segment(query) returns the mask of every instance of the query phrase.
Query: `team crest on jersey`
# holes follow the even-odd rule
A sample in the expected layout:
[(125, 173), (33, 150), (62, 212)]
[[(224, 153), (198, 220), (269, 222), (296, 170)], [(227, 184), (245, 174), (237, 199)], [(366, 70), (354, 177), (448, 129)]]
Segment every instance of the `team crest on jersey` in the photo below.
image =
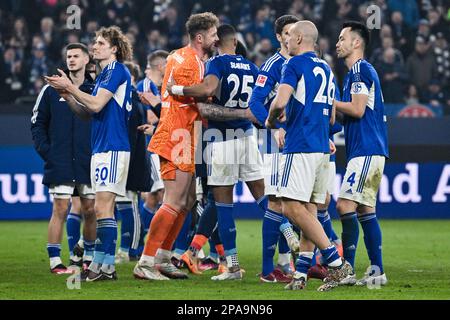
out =
[(257, 81), (256, 81), (255, 85), (262, 87), (264, 87), (268, 77), (264, 75), (258, 75)]
[(360, 93), (362, 91), (362, 87), (361, 83), (353, 83), (352, 85), (351, 92), (354, 94)]

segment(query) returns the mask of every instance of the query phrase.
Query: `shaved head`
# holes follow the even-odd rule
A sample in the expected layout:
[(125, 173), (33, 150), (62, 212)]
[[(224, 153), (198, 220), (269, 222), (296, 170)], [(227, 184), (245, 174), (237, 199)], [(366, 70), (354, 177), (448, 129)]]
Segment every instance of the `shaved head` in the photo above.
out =
[(293, 31), (298, 34), (302, 34), (303, 38), (304, 38), (303, 41), (314, 44), (317, 42), (318, 36), (318, 32), (317, 28), (313, 22), (306, 20), (301, 20), (303, 21), (299, 21), (294, 24)]
[(289, 28), (288, 35), (287, 43), (288, 53), (292, 56), (299, 54), (301, 52), (314, 51), (315, 45), (318, 39), (318, 31), (314, 23), (310, 21), (304, 20), (303, 21), (299, 21), (294, 24)]

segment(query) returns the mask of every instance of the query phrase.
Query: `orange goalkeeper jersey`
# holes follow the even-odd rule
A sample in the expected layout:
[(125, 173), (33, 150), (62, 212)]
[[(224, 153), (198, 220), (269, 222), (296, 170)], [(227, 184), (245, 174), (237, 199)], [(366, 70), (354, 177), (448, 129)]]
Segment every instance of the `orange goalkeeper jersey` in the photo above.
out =
[[(149, 150), (176, 164), (181, 163), (180, 169), (184, 171), (192, 171), (194, 164), (194, 122), (201, 119), (194, 98), (182, 96), (172, 96), (167, 93), (166, 86), (170, 79), (175, 85), (190, 86), (201, 83), (203, 79), (204, 71), (204, 67), (203, 63), (193, 48), (186, 46), (176, 51), (168, 57), (165, 76), (164, 77), (162, 87), (162, 105), (160, 121), (156, 131), (152, 138), (149, 146)], [(189, 150), (189, 154), (185, 153)]]

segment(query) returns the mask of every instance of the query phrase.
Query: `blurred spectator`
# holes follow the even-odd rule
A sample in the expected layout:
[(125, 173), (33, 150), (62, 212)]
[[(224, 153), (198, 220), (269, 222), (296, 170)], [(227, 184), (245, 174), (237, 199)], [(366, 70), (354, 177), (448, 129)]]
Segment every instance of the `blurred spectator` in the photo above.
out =
[(29, 77), (28, 80), (28, 87), (31, 94), (37, 94), (40, 92), (33, 92), (33, 88), (35, 88), (35, 84), (36, 80), (50, 74), (55, 71), (53, 68), (46, 55), (45, 46), (43, 41), (32, 48), (32, 55), (29, 61), (28, 67), (27, 69)]
[(62, 45), (61, 39), (54, 27), (54, 22), (52, 18), (48, 17), (41, 18), (40, 29), (40, 37), (44, 40), (44, 44), (46, 51), (46, 53), (51, 60), (59, 59), (59, 52)]
[(442, 80), (442, 83), (446, 84), (450, 84), (450, 47), (447, 40), (442, 32), (438, 32), (435, 40), (434, 47), (433, 51), (436, 58), (437, 70), (438, 75), (437, 77)]
[(428, 104), (435, 108), (443, 108), (445, 105), (448, 98), (442, 89), (441, 82), (437, 79), (432, 79), (429, 84), (425, 95), (424, 96), (423, 102)]
[(308, 20), (314, 20), (314, 13), (311, 8), (310, 3), (304, 0), (294, 0), (290, 6), (288, 11), (287, 14), (295, 15), (296, 16), (301, 19)]
[[(256, 44), (252, 53), (251, 52), (251, 57), (258, 57), (258, 59), (263, 59), (261, 60), (265, 61), (271, 56), (273, 51), (272, 44), (270, 40), (271, 39), (263, 38)], [(278, 41), (277, 44), (278, 46)]]
[(419, 104), (419, 98), (418, 94), (417, 89), (414, 85), (409, 85), (406, 98), (405, 97), (405, 101), (406, 105), (410, 105)]
[(428, 20), (426, 19), (420, 19), (419, 22), (417, 33), (417, 35), (421, 35), (428, 38), (430, 37), (430, 24)]
[(434, 9), (429, 10), (427, 15), (430, 26), (431, 31), (430, 29), (431, 34), (435, 36), (438, 33), (443, 33), (446, 31), (448, 32), (450, 25), (444, 21), (442, 14), (436, 9), (432, 8)]
[(404, 56), (408, 56), (412, 48), (411, 44), (412, 38), (412, 32), (411, 30), (404, 21), (402, 13), (399, 11), (394, 11), (391, 15), (391, 22), (392, 32), (393, 38), (397, 48), (401, 51)]
[(12, 47), (7, 48), (3, 54), (2, 61), (0, 64), (0, 81), (2, 89), (0, 91), (1, 102), (8, 102), (13, 101), (20, 96), (23, 89), (24, 77), (24, 72), (21, 60), (19, 59), (15, 49)]
[(169, 51), (179, 48), (182, 44), (182, 36), (184, 33), (184, 26), (181, 20), (179, 19), (178, 12), (175, 6), (171, 5), (160, 15), (162, 19), (158, 22), (157, 27), (162, 34), (166, 35), (168, 40), (167, 44)]
[(401, 11), (404, 21), (409, 28), (414, 29), (417, 27), (419, 19), (419, 11), (416, 0), (388, 0), (388, 6), (389, 10), (394, 11)]
[(380, 78), (383, 93), (384, 101), (387, 103), (402, 103), (404, 100), (404, 85), (407, 79), (407, 75), (402, 62), (397, 62), (395, 49), (391, 48), (387, 48), (383, 54), (383, 58), (379, 65), (377, 70)]
[(392, 38), (390, 37), (386, 37), (382, 39), (382, 47), (378, 48), (375, 49), (372, 54), (370, 58), (371, 63), (377, 68), (383, 60), (383, 54), (389, 49), (393, 49), (395, 56), (395, 63), (402, 64), (403, 66), (404, 62), (404, 59), (402, 53), (398, 50), (394, 48), (394, 43)]
[(24, 18), (19, 18), (14, 21), (14, 26), (13, 30), (12, 35), (9, 41), (9, 46), (10, 46), (16, 49), (16, 54), (18, 54), (21, 59), (23, 59), (25, 54), (25, 49), (28, 45), (29, 37), (27, 26), (25, 21)]
[(106, 11), (105, 24), (108, 25), (116, 25), (125, 30), (127, 30), (128, 26), (131, 21), (131, 10), (129, 2), (126, 0), (111, 0), (106, 7)]
[(428, 85), (431, 80), (436, 74), (436, 63), (434, 55), (431, 51), (429, 41), (424, 37), (419, 35), (416, 39), (415, 52), (408, 57), (407, 61), (406, 66), (409, 77), (410, 82), (415, 85), (419, 93), (421, 99), (423, 99), (423, 93), (427, 91)]
[(80, 40), (81, 40), (81, 42), (87, 45), (93, 41), (95, 36), (95, 32), (99, 29), (99, 25), (97, 21), (95, 20), (89, 20), (86, 24), (86, 26)]
[(256, 43), (263, 39), (267, 39), (271, 42), (271, 46), (277, 48), (278, 46), (278, 42), (275, 35), (273, 27), (273, 20), (270, 15), (270, 7), (267, 5), (262, 5), (256, 12), (254, 20), (251, 24), (247, 32), (252, 32), (256, 37)]

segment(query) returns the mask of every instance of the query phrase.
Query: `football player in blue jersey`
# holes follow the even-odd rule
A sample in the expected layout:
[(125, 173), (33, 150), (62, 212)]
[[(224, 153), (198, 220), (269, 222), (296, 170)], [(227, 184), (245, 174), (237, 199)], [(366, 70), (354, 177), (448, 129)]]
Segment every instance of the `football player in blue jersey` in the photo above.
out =
[(331, 69), (325, 61), (317, 57), (314, 49), (318, 36), (317, 27), (311, 21), (299, 21), (289, 28), (287, 40), (288, 53), (293, 57), (283, 66), (281, 82), (276, 96), (272, 102), (268, 117), (266, 121), (266, 127), (275, 128), (278, 119), (286, 122), (286, 133), (281, 164), (282, 175), (278, 190), (278, 196), (282, 197), (282, 213), (302, 230), (299, 257), (296, 262), (296, 271), (291, 282), (284, 289), (299, 290), (305, 288), (307, 277), (307, 272), (311, 264), (314, 253), (315, 246), (318, 247), (328, 267), (328, 274), (324, 285), (319, 287), (318, 291), (327, 291), (337, 286), (340, 281), (353, 272), (351, 265), (340, 257), (336, 248), (329, 240), (317, 218), (317, 203), (324, 203), (326, 198), (330, 148), (329, 143), (330, 124), (334, 123), (334, 109), (333, 105), (335, 89)]
[[(261, 282), (280, 282), (284, 278), (280, 271), (286, 275), (290, 270), (290, 249), (298, 255), (299, 243), (287, 218), (282, 215), (281, 204), (281, 199), (276, 197), (277, 191), (277, 187), (280, 176), (279, 167), (280, 152), (282, 148), (278, 146), (275, 140), (276, 135), (284, 135), (284, 129), (280, 127), (279, 130), (271, 130), (266, 133), (263, 145), (263, 163), (265, 190), (265, 195), (269, 198), (268, 208), (264, 216), (263, 225), (263, 269), (260, 278)], [(249, 112), (257, 119), (259, 124), (264, 125), (272, 101), (276, 94), (280, 82), (282, 66), (290, 57), (287, 50), (286, 43), (286, 39), (289, 28), (300, 19), (292, 15), (285, 15), (278, 18), (275, 22), (275, 32), (281, 48), (261, 66), (252, 94), (249, 104)], [(278, 267), (274, 268), (273, 263), (273, 259), (277, 242), (279, 243)], [(280, 237), (280, 230), (284, 236)]]
[(92, 139), (91, 180), (95, 195), (95, 211), (97, 218), (97, 238), (95, 244), (93, 260), (88, 269), (81, 274), (81, 281), (113, 280), (117, 279), (115, 268), (115, 253), (117, 237), (117, 225), (114, 217), (115, 197), (126, 195), (126, 186), (130, 156), (130, 146), (128, 136), (128, 120), (131, 109), (131, 77), (129, 71), (122, 62), (132, 59), (132, 47), (127, 38), (118, 27), (100, 28), (96, 35), (95, 42), (93, 48), (94, 58), (98, 63), (102, 70), (96, 81), (96, 85), (91, 95), (84, 93), (74, 86), (63, 72), (59, 70), (60, 75), (46, 77), (46, 81), (60, 93), (67, 101), (73, 112), (83, 118), (92, 118)]
[(344, 82), (342, 102), (336, 101), (336, 110), (344, 114), (345, 143), (348, 162), (337, 205), (337, 209), (340, 215), (343, 227), (342, 238), (345, 258), (354, 266), (355, 255), (359, 236), (358, 219), (364, 232), (364, 240), (371, 265), (362, 279), (357, 281), (354, 273), (341, 283), (345, 284), (368, 285), (366, 284), (383, 285), (387, 283), (382, 261), (382, 233), (376, 215), (376, 198), (383, 173), (385, 160), (388, 156), (387, 127), (382, 92), (378, 75), (376, 71), (370, 63), (364, 59), (365, 48), (369, 45), (370, 35), (366, 26), (358, 22), (348, 22), (343, 25), (336, 47), (338, 58), (343, 59), (349, 70)]

